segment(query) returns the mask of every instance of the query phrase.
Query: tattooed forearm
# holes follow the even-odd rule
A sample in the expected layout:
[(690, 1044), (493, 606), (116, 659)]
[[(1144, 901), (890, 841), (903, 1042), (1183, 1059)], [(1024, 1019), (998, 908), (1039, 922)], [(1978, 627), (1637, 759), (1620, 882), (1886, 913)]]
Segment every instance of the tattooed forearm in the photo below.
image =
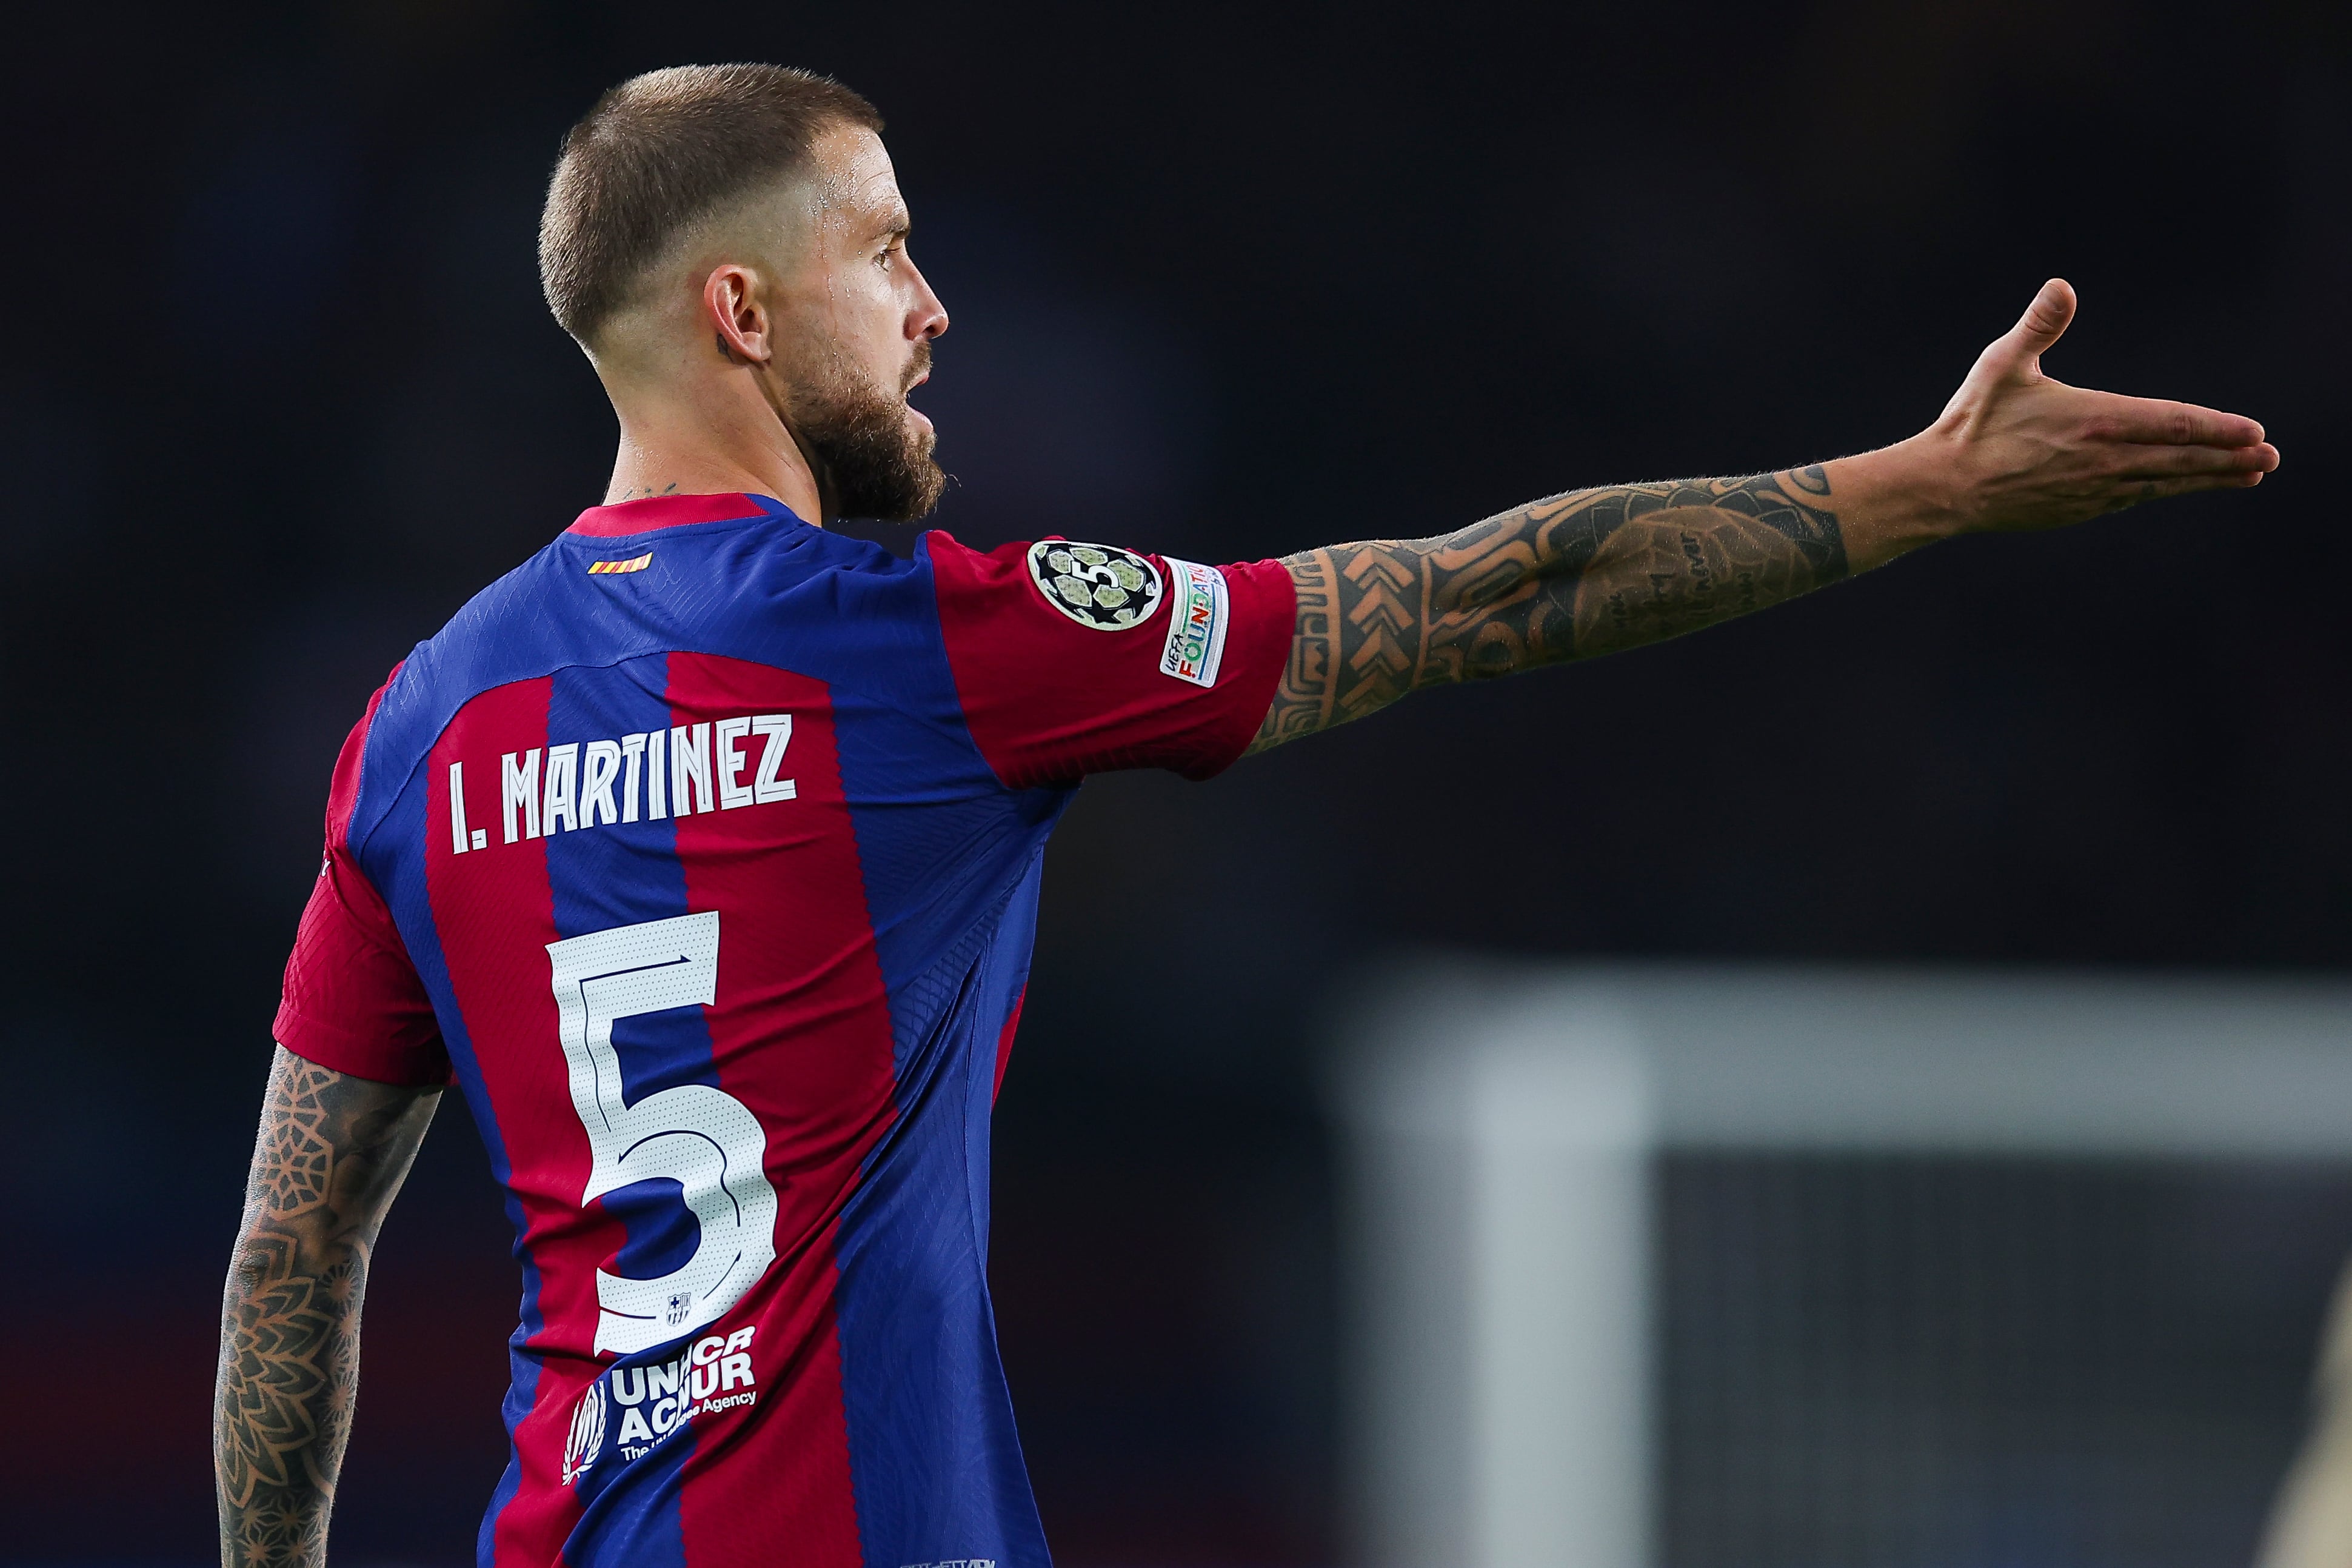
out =
[(369, 1257), (384, 1211), (398, 1189), (438, 1101), (437, 1092), (381, 1084), (321, 1069), (280, 1049), (274, 1061), (251, 1170), (239, 1241), (226, 1287), (213, 1442), (224, 1568), (321, 1564), (335, 1484), (353, 1412), (358, 1366), (360, 1314)]
[(1819, 465), (1767, 476), (1609, 487), (1551, 497), (1435, 538), (1359, 542), (1310, 551), (1287, 560), (1299, 604), (1290, 662), (1252, 750), (1260, 750), (1366, 715), (1420, 687), (1499, 675), (1662, 640), (1772, 604), (1843, 577), (1848, 566), (1824, 469)]

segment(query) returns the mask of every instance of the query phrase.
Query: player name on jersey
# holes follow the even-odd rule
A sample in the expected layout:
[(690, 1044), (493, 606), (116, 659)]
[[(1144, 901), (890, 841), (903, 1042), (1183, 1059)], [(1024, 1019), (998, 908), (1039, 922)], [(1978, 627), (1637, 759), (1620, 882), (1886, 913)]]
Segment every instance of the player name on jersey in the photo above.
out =
[[(504, 844), (593, 827), (752, 806), (796, 799), (796, 781), (780, 774), (793, 727), (790, 713), (756, 714), (504, 754), (498, 764), (499, 819)], [(453, 852), (462, 853), (488, 847), (488, 830), (469, 825), (466, 764), (460, 759), (448, 766), (448, 799)]]

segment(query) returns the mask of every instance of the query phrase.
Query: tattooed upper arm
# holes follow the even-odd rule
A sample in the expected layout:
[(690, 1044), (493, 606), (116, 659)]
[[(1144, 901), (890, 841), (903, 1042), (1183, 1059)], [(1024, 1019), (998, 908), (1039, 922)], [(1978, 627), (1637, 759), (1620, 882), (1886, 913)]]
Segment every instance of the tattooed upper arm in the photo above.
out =
[(438, 1103), (438, 1092), (376, 1083), (320, 1068), (279, 1048), (275, 1056), (249, 1176), (243, 1222), (226, 1291), (215, 1416), (215, 1458), (224, 1564), (245, 1568), (322, 1563), (328, 1515), (354, 1406), (358, 1368), (358, 1325), (369, 1258), (384, 1212), (396, 1194)]
[(1293, 647), (1274, 702), (1250, 750), (1258, 751), (1364, 716), (1422, 686), (1493, 676), (1658, 641), (1780, 601), (1843, 577), (1848, 568), (1825, 470), (1819, 465), (1765, 476), (1607, 487), (1549, 497), (1435, 538), (1366, 541), (1310, 550), (1286, 559), (1298, 601)]

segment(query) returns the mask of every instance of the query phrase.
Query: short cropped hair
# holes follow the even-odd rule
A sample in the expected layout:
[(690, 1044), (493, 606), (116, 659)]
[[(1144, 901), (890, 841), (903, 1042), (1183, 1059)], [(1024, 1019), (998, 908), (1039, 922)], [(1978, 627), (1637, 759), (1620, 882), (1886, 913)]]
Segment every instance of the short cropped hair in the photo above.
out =
[(844, 123), (879, 131), (884, 121), (866, 98), (828, 78), (801, 69), (764, 64), (674, 67), (641, 74), (607, 90), (563, 139), (541, 216), (539, 254), (543, 293), (559, 324), (584, 345), (624, 307), (644, 274), (683, 229), (748, 191), (798, 171), (819, 135)]

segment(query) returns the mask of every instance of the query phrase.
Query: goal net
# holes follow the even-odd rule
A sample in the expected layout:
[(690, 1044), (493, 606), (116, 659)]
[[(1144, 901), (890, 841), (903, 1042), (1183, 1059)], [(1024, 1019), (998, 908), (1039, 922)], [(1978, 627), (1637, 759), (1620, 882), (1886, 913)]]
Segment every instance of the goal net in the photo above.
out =
[(1412, 971), (1347, 1021), (1329, 1086), (1346, 1151), (1349, 1514), (1360, 1562), (1386, 1568), (1940, 1568), (1974, 1563), (2163, 1564), (2247, 1561), (2295, 1441), (2321, 1314), (2352, 1236), (2352, 987), (1612, 966), (1545, 971), (1434, 963)]

